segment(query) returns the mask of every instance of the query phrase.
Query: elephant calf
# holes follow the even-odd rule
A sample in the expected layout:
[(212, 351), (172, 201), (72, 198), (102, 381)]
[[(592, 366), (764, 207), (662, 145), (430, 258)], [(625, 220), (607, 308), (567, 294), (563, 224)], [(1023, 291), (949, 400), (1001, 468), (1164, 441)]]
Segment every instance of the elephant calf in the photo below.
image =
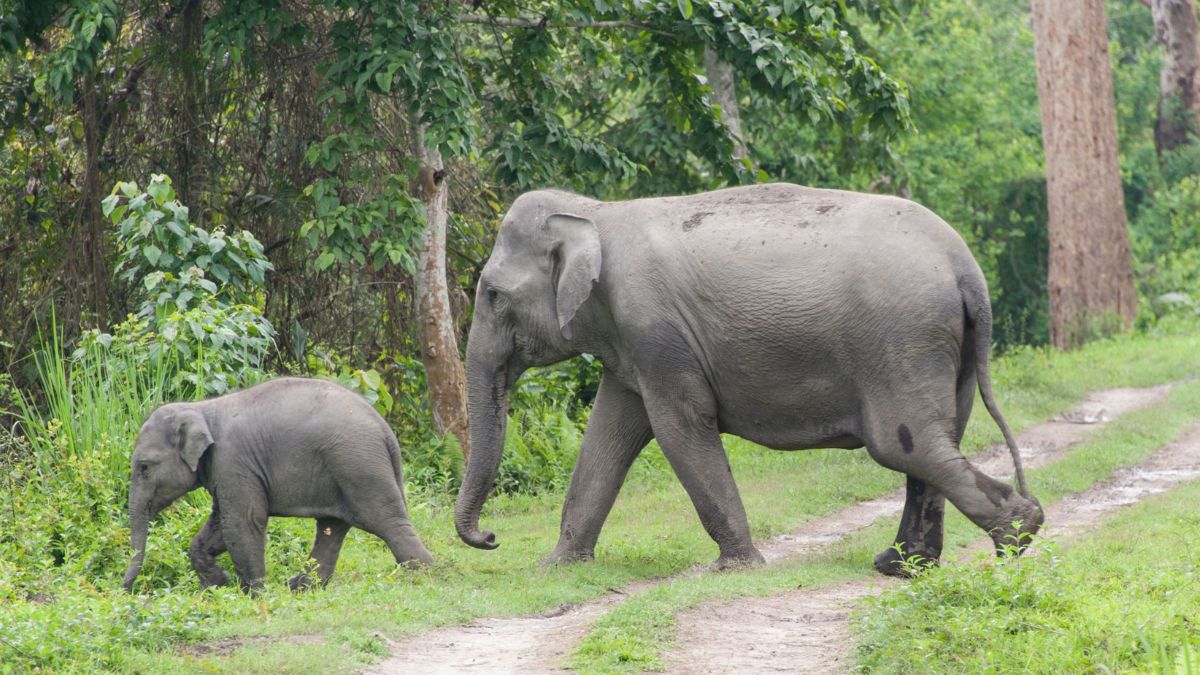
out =
[[(311, 554), (321, 584), (332, 575), (346, 533), (353, 525), (385, 540), (398, 563), (432, 563), (432, 559), (409, 522), (404, 496), (400, 447), (391, 429), (372, 407), (358, 395), (328, 381), (282, 377), (248, 389), (201, 402), (167, 404), (155, 410), (143, 424), (132, 459), (130, 497), (131, 541), (135, 552), (124, 578), (124, 588), (130, 590), (143, 565), (149, 520), (180, 497), (202, 485), (213, 496), (212, 514), (191, 543), (189, 557), (203, 587), (226, 585), (228, 576), (214, 558), (228, 550), (244, 591), (260, 588), (264, 577), (264, 539), (268, 516), (316, 517), (316, 534)], [(288, 581), (294, 591), (313, 583), (305, 571)]]

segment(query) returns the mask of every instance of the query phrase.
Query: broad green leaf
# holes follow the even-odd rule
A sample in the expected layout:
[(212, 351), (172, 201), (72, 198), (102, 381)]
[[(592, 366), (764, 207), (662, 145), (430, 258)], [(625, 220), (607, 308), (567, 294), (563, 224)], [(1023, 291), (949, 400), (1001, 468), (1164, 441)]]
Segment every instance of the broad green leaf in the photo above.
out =
[(142, 254), (151, 265), (156, 265), (163, 254), (162, 250), (152, 244), (148, 244), (142, 248)]

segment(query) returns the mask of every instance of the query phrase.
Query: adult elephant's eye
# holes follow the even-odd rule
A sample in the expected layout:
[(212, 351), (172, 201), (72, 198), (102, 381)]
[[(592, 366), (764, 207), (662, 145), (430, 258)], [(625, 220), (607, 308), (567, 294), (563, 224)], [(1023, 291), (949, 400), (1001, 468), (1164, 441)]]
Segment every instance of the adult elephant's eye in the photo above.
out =
[(486, 296), (489, 304), (494, 304), (497, 300), (499, 296), (498, 291), (494, 288), (489, 288), (486, 292)]

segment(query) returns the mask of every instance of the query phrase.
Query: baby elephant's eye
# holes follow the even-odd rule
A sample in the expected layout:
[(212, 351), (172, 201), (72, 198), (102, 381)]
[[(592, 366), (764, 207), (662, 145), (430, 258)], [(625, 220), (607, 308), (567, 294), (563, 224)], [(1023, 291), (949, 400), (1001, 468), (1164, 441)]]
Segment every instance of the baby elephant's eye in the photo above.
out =
[(138, 464), (138, 471), (140, 475), (145, 476), (148, 474), (149, 468), (149, 464), (144, 462)]

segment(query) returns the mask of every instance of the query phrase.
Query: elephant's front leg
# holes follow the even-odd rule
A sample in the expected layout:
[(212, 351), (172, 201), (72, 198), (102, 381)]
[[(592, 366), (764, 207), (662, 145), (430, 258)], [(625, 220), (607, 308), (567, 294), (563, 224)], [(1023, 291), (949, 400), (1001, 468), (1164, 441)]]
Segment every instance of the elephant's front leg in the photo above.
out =
[(582, 443), (581, 451), (574, 470), (563, 509), (559, 541), (553, 553), (542, 562), (549, 564), (591, 559), (601, 529), (632, 463), (653, 436), (650, 423), (641, 397), (626, 388), (613, 377), (605, 376), (601, 382)]
[(242, 590), (246, 592), (254, 592), (262, 587), (265, 574), (265, 536), (268, 517), (266, 499), (251, 488), (223, 491), (222, 495), (230, 492), (221, 511), (221, 533), (239, 577)]
[(647, 405), (656, 437), (673, 469), (690, 497), (707, 532), (719, 546), (720, 554), (716, 562), (717, 569), (765, 562), (764, 558), (752, 542), (747, 517), (731, 471), (718, 429), (716, 405), (702, 378), (680, 378), (666, 395), (647, 396)]
[(887, 575), (904, 576), (905, 572), (902, 561), (917, 556), (925, 563), (937, 564), (943, 546), (943, 524), (945, 512), (945, 496), (928, 484), (909, 475), (907, 482), (905, 506), (894, 545), (885, 550), (875, 557), (874, 564), (877, 570)]
[(221, 532), (219, 515), (215, 503), (212, 513), (201, 529), (193, 539), (189, 548), (189, 558), (192, 566), (199, 577), (202, 588), (227, 585), (229, 579), (227, 572), (216, 563), (216, 557), (225, 552), (226, 548)]

